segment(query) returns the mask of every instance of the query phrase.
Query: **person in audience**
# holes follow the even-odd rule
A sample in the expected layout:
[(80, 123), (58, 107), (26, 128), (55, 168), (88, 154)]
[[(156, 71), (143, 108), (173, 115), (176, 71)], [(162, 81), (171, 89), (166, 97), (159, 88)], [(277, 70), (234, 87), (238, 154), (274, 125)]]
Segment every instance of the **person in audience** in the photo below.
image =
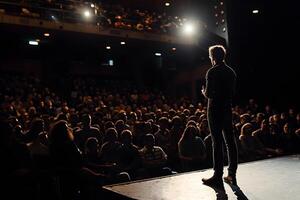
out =
[(158, 121), (159, 129), (154, 135), (155, 137), (156, 145), (162, 147), (166, 153), (170, 153), (169, 152), (171, 136), (170, 132), (168, 128), (169, 124), (169, 122), (168, 118), (164, 117), (161, 117)]
[(203, 168), (205, 159), (206, 159), (206, 154), (205, 145), (203, 141), (199, 136), (198, 134), (199, 130), (194, 126), (188, 126), (184, 131), (182, 136), (178, 144), (179, 157), (181, 161), (183, 170), (188, 171), (195, 170)]
[(98, 139), (94, 137), (89, 137), (86, 141), (84, 146), (84, 150), (83, 154), (85, 159), (85, 162), (88, 163), (99, 164), (100, 162), (100, 145)]
[(264, 114), (262, 113), (257, 113), (254, 120), (251, 122), (253, 126), (253, 129), (256, 130), (260, 128), (261, 126), (261, 124), (264, 119)]
[(283, 133), (281, 141), (281, 145), (284, 152), (284, 153), (289, 154), (294, 153), (292, 152), (297, 152), (298, 144), (298, 139), (295, 133), (295, 132), (292, 127), (291, 124), (287, 123), (285, 123), (283, 127)]
[(63, 199), (67, 199), (78, 198), (78, 191), (81, 191), (82, 198), (86, 198), (90, 195), (87, 191), (91, 188), (95, 188), (97, 186), (103, 184), (106, 177), (104, 174), (94, 172), (88, 168), (84, 167), (83, 162), (83, 157), (81, 151), (77, 147), (74, 141), (74, 136), (71, 129), (68, 125), (67, 121), (60, 120), (54, 123), (49, 133), (49, 150), (51, 159), (55, 172), (58, 176), (60, 181), (60, 185)]
[(235, 127), (237, 131), (237, 133), (240, 133), (241, 131), (242, 126), (247, 123), (251, 122), (251, 115), (247, 113), (243, 113), (245, 114), (240, 115), (240, 122), (235, 125)]
[(142, 164), (143, 172), (142, 171), (143, 176), (148, 177), (152, 177), (164, 175), (171, 174), (171, 170), (170, 169), (166, 167), (167, 161), (167, 155), (161, 147), (157, 146), (155, 146), (155, 137), (151, 134), (147, 134), (144, 139), (145, 141), (145, 145), (139, 152), (142, 160)]
[(133, 179), (137, 177), (137, 173), (136, 173), (139, 168), (141, 164), (141, 158), (138, 149), (138, 147), (133, 144), (132, 141), (132, 134), (130, 130), (123, 130), (121, 134), (121, 144), (118, 150), (119, 157), (118, 164), (120, 171), (124, 171), (129, 173), (130, 177)]
[(173, 169), (178, 171), (181, 170), (181, 165), (179, 164), (180, 162), (178, 151), (178, 143), (183, 133), (184, 129), (184, 125), (180, 117), (176, 115), (172, 118), (170, 132), (170, 144), (168, 157), (168, 161), (170, 165), (172, 168)]
[(83, 114), (82, 117), (82, 127), (74, 134), (75, 136), (75, 141), (79, 148), (79, 149), (83, 151), (85, 142), (86, 142), (87, 138), (91, 137), (95, 137), (101, 143), (102, 143), (103, 137), (101, 133), (98, 128), (92, 126), (91, 123), (91, 116), (88, 114)]
[(260, 128), (254, 131), (253, 130), (252, 136), (256, 137), (265, 147), (273, 148), (275, 146), (274, 143), (274, 139), (271, 133), (269, 123), (266, 119), (262, 121), (261, 124)]
[(251, 123), (247, 123), (243, 125), (239, 139), (240, 140), (242, 149), (244, 154), (248, 155), (247, 157), (253, 160), (260, 158), (265, 158), (270, 157), (276, 155), (280, 155), (282, 152), (282, 150), (278, 149), (274, 149), (265, 147), (258, 139), (258, 138), (253, 136), (253, 126)]
[(36, 194), (35, 187), (36, 189), (36, 185), (34, 173), (34, 164), (32, 159), (28, 148), (25, 144), (21, 143), (14, 137), (13, 128), (7, 121), (0, 121), (0, 128), (1, 132), (0, 137), (0, 148), (1, 164), (0, 171), (2, 180), (4, 184), (2, 186), (3, 191), (1, 195), (4, 195), (8, 197), (13, 199), (26, 198), (34, 198)]
[(106, 141), (102, 144), (100, 152), (100, 158), (102, 163), (105, 164), (117, 164), (118, 162), (118, 151), (120, 147), (120, 144), (118, 140), (118, 136), (117, 132), (115, 128), (110, 128), (108, 129), (107, 129), (104, 136), (104, 141)]

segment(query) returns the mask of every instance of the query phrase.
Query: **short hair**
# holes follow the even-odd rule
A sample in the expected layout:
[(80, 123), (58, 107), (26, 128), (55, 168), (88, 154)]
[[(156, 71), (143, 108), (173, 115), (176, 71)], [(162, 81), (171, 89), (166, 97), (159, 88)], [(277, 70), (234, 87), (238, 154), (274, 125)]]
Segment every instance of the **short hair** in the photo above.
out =
[(108, 128), (105, 132), (105, 143), (106, 141), (113, 142), (118, 140), (118, 134), (115, 128)]
[(146, 134), (144, 138), (145, 142), (146, 143), (151, 142), (155, 142), (155, 138), (153, 134)]
[(131, 138), (129, 139), (132, 140), (132, 132), (129, 130), (123, 130), (121, 134), (121, 140), (123, 140), (127, 138)]
[(225, 59), (226, 53), (226, 48), (225, 50), (224, 46), (220, 45), (213, 45), (215, 46), (210, 46), (209, 49), (209, 57), (214, 60), (219, 61), (223, 61)]
[(251, 132), (254, 130), (252, 130), (253, 126), (251, 123), (247, 123), (242, 126), (240, 135), (243, 135), (244, 136), (248, 134), (251, 135), (251, 133), (248, 133), (246, 131), (247, 128), (251, 128)]

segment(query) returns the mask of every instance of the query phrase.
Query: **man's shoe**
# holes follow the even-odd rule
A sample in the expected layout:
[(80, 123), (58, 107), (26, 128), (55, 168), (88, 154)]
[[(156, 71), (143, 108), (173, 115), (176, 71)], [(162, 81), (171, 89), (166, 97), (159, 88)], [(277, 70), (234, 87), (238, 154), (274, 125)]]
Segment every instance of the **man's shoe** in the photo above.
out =
[(214, 186), (219, 187), (223, 185), (222, 178), (220, 177), (213, 176), (210, 178), (202, 178), (203, 185), (204, 184), (210, 186)]
[(228, 184), (237, 186), (237, 182), (236, 177), (237, 176), (229, 175), (223, 178), (224, 180), (224, 182), (228, 183)]

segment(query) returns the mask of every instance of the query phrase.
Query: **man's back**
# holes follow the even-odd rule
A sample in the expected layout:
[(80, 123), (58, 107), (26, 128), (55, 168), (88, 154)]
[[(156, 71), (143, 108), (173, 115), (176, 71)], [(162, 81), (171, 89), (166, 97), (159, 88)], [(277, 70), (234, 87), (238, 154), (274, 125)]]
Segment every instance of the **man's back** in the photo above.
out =
[(213, 160), (214, 175), (210, 178), (203, 178), (202, 180), (204, 184), (211, 185), (222, 185), (223, 167), (224, 166), (223, 159), (223, 140), (225, 140), (228, 156), (228, 176), (224, 177), (224, 181), (236, 185), (237, 155), (237, 147), (232, 128), (232, 118), (231, 103), (235, 91), (236, 79), (236, 75), (234, 71), (225, 64), (226, 50), (222, 45), (217, 45), (209, 47), (209, 55), (213, 67), (209, 69), (206, 75), (206, 88), (201, 90), (204, 96), (208, 98), (208, 105), (207, 112), (209, 127), (211, 133)]
[(229, 67), (224, 63), (219, 65), (218, 65), (209, 69), (206, 75), (207, 83), (207, 96), (209, 99), (221, 101), (231, 101), (233, 97), (233, 95), (235, 91), (236, 79), (236, 75), (233, 69)]

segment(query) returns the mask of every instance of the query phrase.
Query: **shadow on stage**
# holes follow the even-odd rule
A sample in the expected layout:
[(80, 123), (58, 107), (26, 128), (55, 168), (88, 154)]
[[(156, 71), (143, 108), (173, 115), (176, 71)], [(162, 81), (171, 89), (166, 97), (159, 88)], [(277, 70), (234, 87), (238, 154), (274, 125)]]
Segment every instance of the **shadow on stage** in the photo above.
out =
[[(221, 186), (217, 187), (216, 187), (205, 185), (211, 188), (215, 191), (216, 195), (216, 200), (228, 200), (228, 196), (225, 189), (224, 184), (224, 182)], [(248, 200), (247, 196), (245, 195), (238, 185), (236, 185), (228, 184), (237, 198), (237, 200)]]

